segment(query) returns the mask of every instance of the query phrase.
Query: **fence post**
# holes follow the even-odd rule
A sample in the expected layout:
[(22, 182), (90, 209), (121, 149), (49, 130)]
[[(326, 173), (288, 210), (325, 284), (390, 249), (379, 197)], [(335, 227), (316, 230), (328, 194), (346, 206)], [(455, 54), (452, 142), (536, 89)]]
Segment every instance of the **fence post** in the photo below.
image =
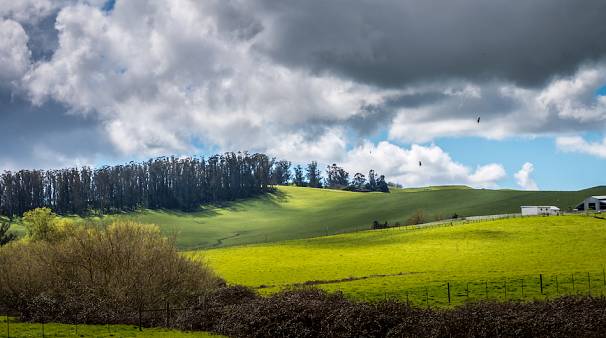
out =
[(485, 281), (485, 298), (488, 299), (488, 283), (489, 282)]
[(604, 265), (603, 267), (603, 285), (606, 286), (606, 272), (604, 268)]
[(575, 292), (575, 286), (574, 273), (572, 273), (571, 276), (572, 279), (573, 293)]
[(559, 295), (559, 288), (558, 277), (556, 274), (555, 278), (556, 284), (556, 290), (558, 297)]
[(166, 302), (166, 325), (167, 329), (169, 326), (170, 310), (169, 306), (169, 302), (167, 300)]
[(507, 280), (505, 280), (504, 285), (504, 290), (505, 302), (507, 299)]
[(591, 296), (591, 285), (590, 272), (587, 273), (588, 281), (588, 295)]
[(409, 297), (409, 292), (407, 289), (406, 294), (406, 302), (407, 306), (410, 306)]
[(538, 275), (540, 276), (540, 290), (542, 296), (543, 294), (543, 278), (542, 274)]
[(522, 299), (525, 297), (524, 292), (524, 279), (521, 280), (521, 285)]
[(428, 291), (427, 287), (425, 287), (426, 295), (426, 304), (429, 309), (428, 295)]
[(466, 287), (466, 297), (469, 298), (469, 282), (467, 282)]
[(451, 303), (451, 299), (450, 284), (451, 283), (447, 282), (447, 286), (448, 298), (448, 302), (450, 306)]
[(142, 309), (140, 304), (139, 303), (138, 312), (139, 326), (139, 330), (141, 333), (142, 329)]

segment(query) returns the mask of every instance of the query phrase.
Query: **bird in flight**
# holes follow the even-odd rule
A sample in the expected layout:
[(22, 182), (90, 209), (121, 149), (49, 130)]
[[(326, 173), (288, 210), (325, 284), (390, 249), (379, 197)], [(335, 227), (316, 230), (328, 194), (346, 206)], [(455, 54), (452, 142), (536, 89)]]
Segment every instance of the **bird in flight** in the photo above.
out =
[(420, 160), (419, 162), (419, 166), (422, 166), (422, 162)]
[(479, 125), (481, 118), (479, 115), (477, 118), (477, 122)]

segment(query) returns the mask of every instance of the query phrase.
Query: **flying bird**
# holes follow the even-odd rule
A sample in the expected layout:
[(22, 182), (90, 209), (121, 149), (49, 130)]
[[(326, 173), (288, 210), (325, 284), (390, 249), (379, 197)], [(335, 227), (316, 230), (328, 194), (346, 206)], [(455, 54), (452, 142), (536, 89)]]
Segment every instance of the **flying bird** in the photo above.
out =
[(420, 160), (419, 162), (419, 166), (422, 166), (422, 162)]
[(479, 125), (481, 118), (479, 115), (477, 118), (477, 122)]

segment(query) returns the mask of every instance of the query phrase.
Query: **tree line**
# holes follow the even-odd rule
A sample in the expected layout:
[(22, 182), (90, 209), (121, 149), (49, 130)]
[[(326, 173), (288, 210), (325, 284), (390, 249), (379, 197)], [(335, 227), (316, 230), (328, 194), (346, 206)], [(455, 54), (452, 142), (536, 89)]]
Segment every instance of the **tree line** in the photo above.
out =
[(138, 163), (132, 162), (124, 165), (106, 166), (95, 169), (88, 167), (51, 170), (21, 170), (16, 172), (6, 171), (0, 176), (0, 215), (14, 217), (36, 208), (47, 207), (60, 214), (108, 213), (134, 210), (138, 208), (160, 209), (193, 210), (204, 204), (250, 197), (271, 191), (273, 186), (289, 184), (319, 188), (323, 187), (356, 191), (389, 191), (384, 177), (371, 170), (367, 179), (362, 173), (356, 173), (351, 181), (347, 172), (335, 164), (327, 167), (326, 178), (323, 178), (316, 161), (309, 163), (304, 170), (300, 164), (292, 168), (291, 162), (282, 160), (278, 161), (263, 154), (235, 153), (231, 152), (206, 158), (190, 157), (161, 157)]

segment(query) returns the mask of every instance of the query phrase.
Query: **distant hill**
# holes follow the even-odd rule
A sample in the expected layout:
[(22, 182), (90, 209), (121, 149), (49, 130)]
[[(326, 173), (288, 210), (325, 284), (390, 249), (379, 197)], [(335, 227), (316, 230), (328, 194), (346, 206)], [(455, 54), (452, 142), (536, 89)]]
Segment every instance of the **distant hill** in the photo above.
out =
[(392, 193), (360, 193), (325, 189), (305, 188), (285, 186), (277, 188), (277, 193), (206, 208), (197, 212), (158, 211), (146, 210), (105, 217), (110, 218), (125, 218), (158, 225), (167, 233), (177, 233), (177, 243), (181, 249), (209, 248), (305, 238), (368, 229), (374, 220), (392, 223), (404, 223), (418, 210), (422, 210), (427, 222), (439, 218), (450, 218), (455, 213), (460, 216), (484, 215), (520, 212), (520, 205), (555, 205), (565, 210), (571, 209), (586, 197), (592, 195), (606, 195), (606, 185), (578, 191), (528, 191), (473, 189), (462, 186), (450, 186), (407, 189), (392, 189)]

